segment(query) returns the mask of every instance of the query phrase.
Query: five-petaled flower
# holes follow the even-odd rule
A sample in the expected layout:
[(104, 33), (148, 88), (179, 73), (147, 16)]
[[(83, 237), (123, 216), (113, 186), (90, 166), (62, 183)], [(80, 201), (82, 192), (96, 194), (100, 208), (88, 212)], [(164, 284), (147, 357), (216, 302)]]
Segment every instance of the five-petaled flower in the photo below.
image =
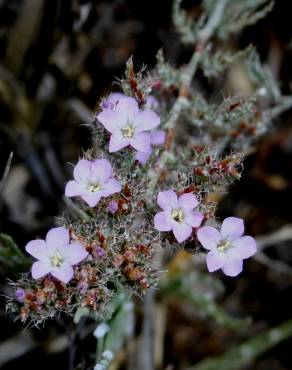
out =
[(145, 131), (150, 131), (160, 124), (160, 118), (155, 112), (149, 109), (140, 110), (137, 101), (133, 98), (127, 97), (119, 100), (116, 104), (114, 109), (107, 108), (101, 111), (97, 116), (98, 119), (101, 123), (111, 134), (109, 145), (109, 152), (116, 152), (125, 147), (130, 146), (137, 150), (145, 153), (149, 152), (151, 148), (150, 137)]
[(202, 213), (193, 210), (199, 205), (196, 196), (191, 193), (186, 193), (178, 197), (172, 189), (167, 191), (159, 192), (157, 199), (157, 204), (164, 210), (156, 214), (154, 218), (154, 227), (160, 231), (173, 231), (175, 237), (178, 242), (182, 242), (189, 238), (192, 232), (192, 227), (199, 227), (203, 219)]
[(74, 169), (73, 175), (75, 180), (72, 180), (67, 183), (65, 190), (65, 195), (68, 197), (80, 196), (90, 207), (94, 207), (100, 201), (101, 197), (107, 197), (113, 194), (121, 191), (121, 186), (119, 182), (112, 177), (112, 168), (108, 160), (104, 159), (100, 159), (91, 161), (83, 159), (80, 159)]
[(242, 271), (243, 259), (247, 259), (256, 253), (257, 249), (255, 239), (250, 236), (242, 236), (244, 232), (244, 225), (242, 219), (234, 217), (228, 217), (223, 221), (220, 232), (213, 227), (207, 226), (200, 228), (197, 232), (198, 239), (205, 249), (210, 250), (206, 257), (207, 267), (210, 273), (221, 268), (226, 276), (237, 276)]
[(26, 251), (39, 261), (34, 262), (31, 269), (32, 277), (35, 279), (41, 278), (50, 273), (52, 276), (66, 284), (72, 279), (74, 273), (73, 266), (79, 263), (87, 257), (88, 253), (83, 246), (83, 245), (77, 242), (70, 243), (69, 231), (62, 227), (52, 228), (47, 234), (46, 240), (38, 239), (30, 241), (25, 247)]

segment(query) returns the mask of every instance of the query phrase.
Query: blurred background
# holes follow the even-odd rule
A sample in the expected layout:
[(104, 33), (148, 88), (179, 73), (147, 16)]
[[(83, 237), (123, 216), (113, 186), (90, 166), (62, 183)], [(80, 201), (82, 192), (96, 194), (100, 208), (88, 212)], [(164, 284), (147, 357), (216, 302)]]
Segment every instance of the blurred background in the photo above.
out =
[[(44, 235), (54, 222), (54, 217), (64, 212), (66, 206), (63, 200), (64, 186), (80, 153), (90, 147), (90, 131), (88, 125), (102, 95), (119, 88), (112, 81), (122, 76), (127, 59), (132, 55), (137, 70), (145, 64), (150, 68), (154, 66), (158, 49), (163, 48), (168, 61), (176, 65), (187, 62), (193, 50), (182, 46), (171, 22), (171, 0), (157, 1), (118, 0), (114, 1), (42, 0), (0, 0), (0, 179), (13, 151), (13, 156), (8, 176), (0, 186), (0, 232), (10, 235), (21, 249), (30, 240)], [(161, 351), (160, 369), (185, 369), (187, 364), (196, 363), (207, 356), (219, 354), (231, 345), (290, 318), (292, 310), (292, 241), (289, 237), (271, 242), (265, 253), (266, 261), (249, 260), (243, 273), (236, 279), (220, 277), (224, 290), (217, 301), (230, 312), (241, 318), (251, 316), (256, 323), (250, 326), (248, 333), (234, 330), (207, 320), (197, 314), (195, 309), (178, 296), (167, 299), (163, 309), (164, 325), (163, 347)], [(246, 160), (242, 180), (231, 187), (230, 192), (222, 201), (217, 213), (219, 217), (234, 215), (245, 218), (248, 234), (261, 237), (292, 223), (292, 110), (288, 110), (274, 121), (271, 133), (262, 138)], [(0, 318), (0, 366), (2, 370), (68, 369), (68, 346), (64, 334), (70, 325), (58, 320), (47, 322), (41, 330), (34, 328), (26, 329), (10, 315), (5, 314), (4, 301), (1, 297)], [(291, 94), (292, 72), (292, 32), (289, 2), (277, 0), (270, 14), (256, 25), (249, 27), (232, 39), (232, 48), (239, 49), (252, 43), (257, 47), (262, 60), (280, 81), (281, 91)], [(202, 75), (198, 75), (198, 85), (206, 97), (221, 93), (227, 96), (235, 92), (244, 91), (248, 83), (238, 66), (233, 66), (218, 85), (210, 83)], [(283, 342), (261, 356), (245, 369), (292, 369), (291, 349), (292, 339)], [(77, 362), (82, 360), (85, 369), (90, 362), (90, 352), (95, 352), (96, 338), (85, 334), (76, 351)], [(15, 279), (15, 271), (0, 259), (0, 287), (3, 295), (8, 294), (6, 278)], [(186, 0), (181, 4), (192, 14), (200, 4), (200, 0)], [(187, 256), (182, 252), (171, 265), (170, 270), (186, 262)], [(278, 270), (270, 266), (275, 262), (280, 264)]]

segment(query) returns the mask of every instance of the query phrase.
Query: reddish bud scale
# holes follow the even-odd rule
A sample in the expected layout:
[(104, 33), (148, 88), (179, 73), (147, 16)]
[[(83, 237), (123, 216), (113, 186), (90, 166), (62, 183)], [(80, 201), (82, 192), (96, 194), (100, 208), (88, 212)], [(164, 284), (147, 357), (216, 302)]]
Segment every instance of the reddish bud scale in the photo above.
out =
[(31, 302), (35, 300), (35, 296), (33, 292), (27, 292), (25, 301), (27, 302)]
[(129, 187), (128, 184), (125, 184), (124, 188), (123, 193), (127, 198), (131, 196), (131, 192)]
[(56, 288), (56, 290), (60, 293), (64, 293), (65, 289), (66, 289), (66, 285), (65, 284), (60, 282), (61, 281), (56, 280), (55, 284)]
[(98, 230), (96, 232), (97, 237), (98, 237), (100, 242), (103, 243), (104, 243), (106, 239), (104, 235)]
[(160, 90), (159, 89), (161, 88), (162, 84), (163, 83), (159, 80), (155, 81), (153, 81), (152, 85), (151, 83), (151, 88), (154, 89)]
[(44, 291), (40, 289), (38, 289), (35, 295), (36, 296), (36, 300), (37, 304), (43, 305), (41, 304), (45, 303), (46, 299), (46, 295)]
[(133, 64), (132, 63), (129, 67), (128, 74), (129, 72), (129, 84), (131, 89), (138, 99), (138, 100), (140, 104), (144, 104), (145, 102), (145, 98), (141, 90), (139, 89), (137, 80), (135, 74), (133, 66)]
[(183, 194), (196, 192), (198, 191), (198, 187), (195, 185), (193, 184), (177, 192), (178, 197), (179, 196)]
[(20, 310), (20, 313), (21, 321), (25, 322), (28, 317), (30, 313), (30, 311), (28, 307), (26, 306), (22, 306)]
[(44, 292), (51, 292), (55, 291), (56, 287), (55, 283), (49, 278), (45, 278), (43, 281), (43, 288)]
[(117, 255), (114, 259), (113, 264), (115, 268), (119, 268), (124, 262), (124, 257), (121, 255)]
[(234, 130), (229, 132), (229, 136), (234, 137), (232, 138), (236, 138), (239, 137), (241, 133), (238, 131)]
[(144, 244), (138, 244), (134, 246), (137, 250), (139, 252), (143, 254), (144, 255), (148, 255), (149, 253), (149, 249), (150, 245), (148, 246)]
[(123, 254), (123, 258), (125, 263), (129, 263), (134, 262), (136, 258), (136, 254), (135, 251), (131, 250), (126, 250)]
[(228, 169), (228, 174), (230, 174), (232, 176), (237, 178), (239, 175), (239, 173), (235, 167), (231, 167), (229, 168)]
[(145, 274), (138, 268), (133, 266), (134, 265), (129, 265), (124, 268), (124, 273), (127, 278), (132, 281), (137, 282), (141, 280), (143, 278), (145, 278)]
[(130, 208), (129, 202), (125, 199), (121, 198), (118, 201), (118, 206), (120, 211), (124, 212), (128, 212)]
[(145, 290), (149, 288), (150, 286), (145, 276), (144, 278), (142, 278), (139, 282), (140, 285), (143, 290)]
[(230, 110), (228, 111), (232, 111), (239, 107), (240, 107), (241, 103), (240, 102), (236, 102), (232, 104), (231, 104), (228, 109)]
[(173, 142), (174, 136), (174, 132), (172, 128), (170, 129), (168, 129), (165, 142), (165, 149), (168, 150), (171, 148)]

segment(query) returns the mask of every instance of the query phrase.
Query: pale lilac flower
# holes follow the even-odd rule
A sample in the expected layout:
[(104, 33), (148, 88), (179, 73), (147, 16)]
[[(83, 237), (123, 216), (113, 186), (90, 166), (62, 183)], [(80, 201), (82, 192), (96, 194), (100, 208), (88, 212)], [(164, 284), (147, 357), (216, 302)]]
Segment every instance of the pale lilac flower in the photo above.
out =
[(102, 109), (110, 109), (114, 110), (118, 101), (124, 98), (127, 98), (127, 96), (121, 93), (115, 92), (117, 93), (114, 93), (110, 94), (108, 98), (102, 101), (101, 106)]
[(69, 181), (66, 186), (65, 191), (65, 195), (68, 197), (80, 196), (90, 207), (94, 207), (100, 201), (101, 197), (107, 197), (113, 194), (121, 191), (121, 186), (119, 182), (112, 177), (112, 168), (109, 161), (105, 159), (94, 160), (92, 161), (80, 159), (74, 169), (73, 175), (75, 180)]
[(210, 251), (207, 255), (206, 260), (209, 272), (215, 271), (221, 268), (226, 276), (237, 276), (242, 271), (243, 259), (247, 259), (256, 253), (257, 249), (255, 239), (249, 236), (243, 236), (244, 228), (243, 220), (235, 217), (228, 217), (223, 221), (220, 232), (213, 227), (207, 226), (200, 228), (197, 232), (198, 239), (203, 246)]
[(164, 210), (156, 214), (154, 218), (154, 227), (160, 231), (173, 231), (175, 237), (178, 242), (183, 242), (191, 235), (193, 227), (199, 227), (203, 219), (202, 213), (193, 210), (199, 205), (196, 196), (191, 193), (186, 193), (178, 197), (173, 190), (159, 192), (157, 199), (157, 204)]
[(26, 294), (25, 290), (22, 288), (17, 288), (15, 292), (15, 299), (19, 302), (23, 302), (25, 300)]
[(102, 247), (98, 246), (94, 248), (92, 252), (93, 257), (96, 258), (103, 258), (105, 255), (105, 251)]
[(88, 253), (80, 243), (76, 242), (70, 243), (68, 230), (62, 227), (52, 228), (47, 234), (46, 240), (38, 239), (30, 241), (25, 247), (26, 251), (38, 260), (33, 263), (31, 272), (34, 279), (40, 278), (50, 273), (52, 276), (66, 284), (73, 278), (74, 271), (72, 266), (78, 264), (87, 257)]
[(126, 97), (118, 101), (114, 110), (110, 109), (105, 109), (98, 114), (97, 118), (101, 123), (111, 134), (109, 146), (109, 152), (116, 152), (123, 148), (130, 146), (139, 151), (147, 153), (150, 149), (150, 136), (144, 131), (150, 131), (160, 124), (160, 118), (156, 113), (148, 109), (140, 111), (136, 100), (130, 97)]
[(139, 151), (136, 153), (135, 158), (139, 163), (143, 165), (147, 162), (153, 151), (152, 147), (155, 146), (159, 145), (163, 145), (165, 141), (166, 136), (165, 132), (161, 130), (157, 130), (150, 133), (150, 142), (151, 146), (149, 151), (146, 153)]
[(107, 207), (107, 211), (113, 214), (115, 214), (117, 212), (118, 208), (118, 204), (115, 200), (111, 200), (113, 201), (110, 201)]
[(84, 281), (80, 281), (77, 285), (77, 288), (80, 294), (83, 295), (85, 294), (87, 290), (89, 285), (88, 284), (88, 283)]

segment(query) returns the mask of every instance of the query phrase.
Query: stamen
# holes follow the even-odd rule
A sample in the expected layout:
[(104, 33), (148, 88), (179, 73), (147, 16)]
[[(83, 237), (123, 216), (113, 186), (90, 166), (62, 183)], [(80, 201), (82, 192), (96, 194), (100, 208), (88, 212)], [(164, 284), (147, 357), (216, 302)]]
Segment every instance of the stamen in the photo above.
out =
[(64, 259), (58, 251), (50, 258), (51, 264), (52, 266), (57, 267), (61, 267), (61, 266), (63, 263)]
[(96, 192), (100, 190), (101, 188), (102, 187), (98, 184), (91, 184), (89, 185), (88, 185), (87, 189), (91, 192)]
[(171, 217), (176, 221), (179, 222), (183, 222), (184, 218), (184, 215), (182, 210), (180, 209), (173, 209), (171, 213)]
[(122, 128), (121, 132), (122, 130), (122, 134), (124, 138), (132, 138), (134, 134), (134, 130), (132, 126), (129, 124), (123, 128)]
[(224, 240), (220, 242), (217, 246), (218, 251), (220, 252), (224, 252), (229, 248), (230, 244), (231, 243), (227, 240)]

